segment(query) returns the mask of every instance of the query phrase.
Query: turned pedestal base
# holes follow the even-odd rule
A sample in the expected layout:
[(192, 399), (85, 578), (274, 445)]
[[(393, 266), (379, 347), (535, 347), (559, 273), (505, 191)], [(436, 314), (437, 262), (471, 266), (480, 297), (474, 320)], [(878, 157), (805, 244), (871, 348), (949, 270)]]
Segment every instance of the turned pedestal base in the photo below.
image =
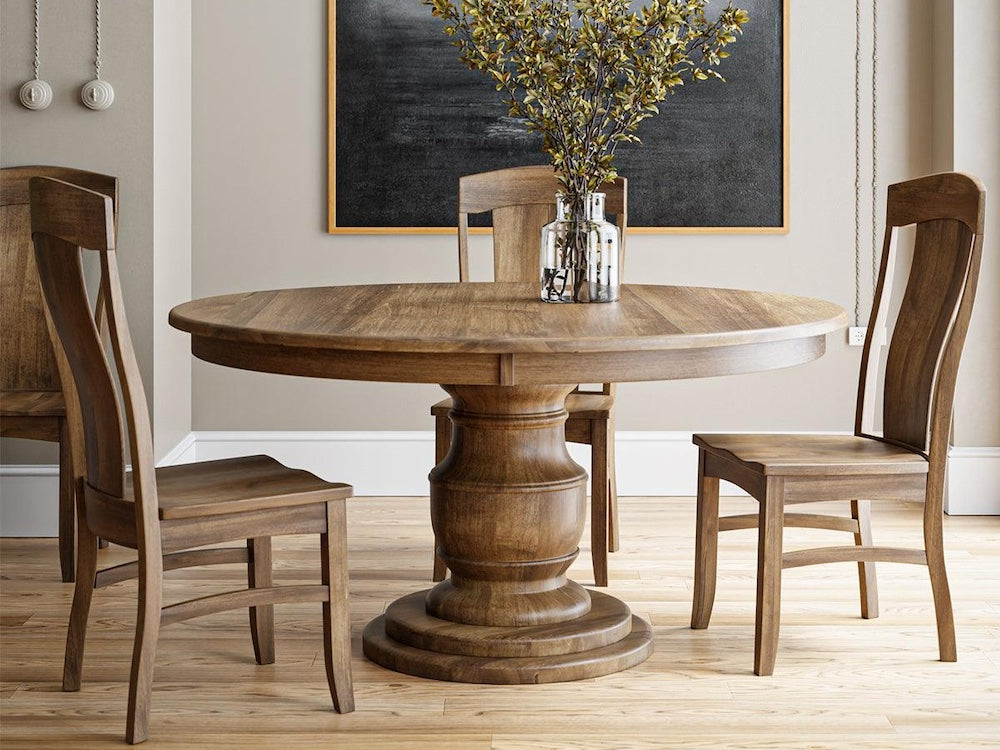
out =
[(606, 594), (592, 591), (593, 605), (589, 614), (561, 624), (526, 627), (496, 627), (464, 625), (438, 619), (426, 613), (426, 590), (395, 601), (384, 614), (372, 621), (364, 631), (364, 653), (371, 660), (389, 669), (425, 678), (462, 682), (498, 684), (515, 684), (569, 681), (595, 677), (627, 669), (645, 660), (652, 653), (652, 634), (648, 623), (631, 614), (625, 604)]
[(378, 664), (400, 672), (441, 680), (503, 684), (565, 681), (593, 677), (626, 669), (645, 660), (653, 650), (651, 628), (614, 597), (585, 589), (564, 576), (576, 556), (586, 517), (585, 472), (568, 456), (564, 440), (565, 398), (572, 386), (444, 386), (453, 398), (453, 437), (449, 454), (431, 473), (431, 516), (441, 555), (452, 576), (432, 589), (400, 598), (364, 630), (364, 653)]

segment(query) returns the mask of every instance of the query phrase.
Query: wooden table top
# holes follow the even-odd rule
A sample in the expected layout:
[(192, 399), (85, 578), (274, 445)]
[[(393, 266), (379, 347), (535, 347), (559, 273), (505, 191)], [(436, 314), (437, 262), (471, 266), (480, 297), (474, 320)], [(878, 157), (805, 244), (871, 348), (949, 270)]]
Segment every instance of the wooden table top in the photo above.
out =
[(170, 313), (170, 324), (196, 335), (285, 345), (346, 349), (425, 352), (457, 351), (491, 353), (609, 351), (688, 348), (771, 341), (825, 334), (847, 325), (846, 313), (833, 303), (803, 297), (743, 290), (645, 285), (625, 285), (620, 303), (555, 304), (538, 301), (536, 284), (434, 283), (305, 288), (243, 293), (197, 300), (180, 305)]
[(743, 372), (797, 364), (822, 355), (827, 334), (847, 326), (846, 312), (834, 303), (803, 297), (743, 290), (625, 284), (620, 302), (604, 304), (551, 304), (538, 301), (536, 284), (455, 283), (422, 283), (287, 289), (226, 295), (187, 302), (170, 311), (170, 325), (193, 334), (192, 351), (202, 359), (240, 368), (324, 377), (419, 382), (501, 383), (553, 382), (541, 369), (561, 367), (567, 382), (650, 380)]

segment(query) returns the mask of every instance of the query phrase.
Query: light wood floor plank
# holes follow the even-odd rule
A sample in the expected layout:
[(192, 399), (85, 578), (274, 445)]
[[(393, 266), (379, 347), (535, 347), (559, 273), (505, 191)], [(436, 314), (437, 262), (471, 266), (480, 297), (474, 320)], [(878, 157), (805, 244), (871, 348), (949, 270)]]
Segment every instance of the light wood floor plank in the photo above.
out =
[[(220, 613), (163, 629), (157, 658), (149, 748), (342, 748), (380, 750), (643, 750), (668, 747), (774, 749), (996, 747), (1000, 717), (1000, 518), (945, 518), (945, 538), (957, 627), (959, 662), (939, 663), (927, 570), (914, 566), (879, 565), (881, 618), (860, 620), (855, 566), (843, 563), (785, 571), (782, 601), (782, 630), (775, 676), (752, 676), (755, 532), (729, 532), (720, 537), (718, 596), (711, 627), (701, 632), (688, 629), (692, 587), (694, 506), (692, 498), (622, 498), (622, 550), (610, 557), (610, 591), (652, 622), (656, 649), (650, 660), (627, 672), (582, 682), (531, 686), (485, 686), (429, 681), (389, 672), (363, 659), (360, 631), (396, 597), (429, 586), (431, 534), (426, 498), (358, 498), (349, 502), (352, 650), (357, 712), (344, 716), (333, 713), (323, 673), (320, 606), (302, 603), (276, 608), (276, 665), (256, 666), (245, 612)], [(0, 544), (0, 744), (4, 748), (93, 748), (122, 745), (136, 589), (129, 581), (95, 592), (81, 693), (61, 693), (62, 650), (73, 587), (60, 583), (55, 539), (1, 539)], [(164, 592), (168, 602), (242, 586), (244, 566), (225, 565), (168, 574)], [(275, 583), (313, 583), (318, 579), (319, 547), (311, 536), (275, 540)], [(873, 508), (876, 544), (920, 544), (920, 507), (893, 503)], [(844, 540), (835, 533), (798, 528), (785, 533), (789, 549)], [(586, 585), (592, 584), (589, 554), (584, 548), (569, 574)], [(750, 512), (756, 505), (748, 499), (723, 498), (723, 513)], [(112, 549), (100, 553), (105, 565), (132, 559), (128, 550)]]
[[(726, 733), (704, 736), (673, 733), (651, 734), (595, 734), (582, 738), (578, 735), (545, 734), (530, 738), (514, 735), (498, 734), (493, 737), (492, 750), (623, 750), (661, 750), (680, 747), (693, 750), (718, 750), (722, 748), (739, 748), (743, 750), (802, 750), (806, 747), (812, 750), (939, 750), (956, 746), (953, 738), (946, 734), (901, 738), (897, 740), (880, 735), (877, 739), (858, 733), (808, 734), (808, 740), (801, 739), (801, 733), (790, 736), (773, 735), (759, 738), (749, 738), (743, 733), (732, 734)], [(988, 739), (972, 740), (963, 739), (961, 747), (970, 749), (983, 748), (996, 749), (996, 742)]]

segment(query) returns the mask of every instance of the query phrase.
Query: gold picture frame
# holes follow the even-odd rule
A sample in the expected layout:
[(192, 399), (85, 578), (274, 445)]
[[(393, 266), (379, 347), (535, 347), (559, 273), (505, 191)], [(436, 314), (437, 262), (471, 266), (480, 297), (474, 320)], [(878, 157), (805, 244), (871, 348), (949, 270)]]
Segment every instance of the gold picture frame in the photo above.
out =
[[(464, 166), (445, 160), (440, 177), (426, 158), (407, 185), (396, 186), (391, 175), (406, 168), (408, 156), (430, 154), (434, 149), (376, 153), (380, 145), (406, 138), (408, 123), (400, 126), (403, 133), (372, 131), (384, 125), (378, 113), (380, 89), (388, 89), (396, 108), (383, 119), (397, 118), (404, 107), (422, 108), (423, 134), (432, 133), (428, 141), (439, 139), (433, 125), (452, 122), (448, 115), (462, 108), (449, 100), (441, 114), (413, 98), (413, 90), (425, 85), (436, 96), (435, 82), (413, 84), (423, 56), (433, 55), (435, 59), (423, 62), (452, 96), (442, 77), (468, 74), (460, 89), (478, 98), (494, 91), (478, 73), (465, 70), (428, 8), (416, 0), (399, 0), (389, 4), (375, 0), (354, 0), (342, 4), (340, 45), (346, 49), (353, 45), (359, 54), (344, 54), (338, 68), (338, 0), (328, 0), (328, 232), (332, 234), (445, 234), (457, 231), (442, 212), (444, 204), (454, 200), (458, 175), (530, 163), (544, 163), (544, 154), (528, 146), (510, 155), (506, 161)], [(765, 161), (768, 165), (768, 178), (762, 187), (754, 177), (742, 178), (737, 187), (767, 203), (768, 222), (741, 222), (739, 226), (702, 222), (692, 225), (643, 224), (641, 206), (669, 204), (669, 199), (644, 197), (642, 175), (630, 170), (619, 155), (619, 170), (630, 179), (630, 234), (786, 234), (789, 230), (789, 87), (788, 0), (744, 0), (739, 4), (750, 9), (751, 21), (727, 64), (747, 51), (748, 43), (758, 45), (753, 54), (781, 67), (769, 81), (761, 82), (758, 63), (753, 63), (756, 100), (764, 98), (772, 102), (766, 121), (768, 159), (736, 156), (740, 166), (749, 169)], [(410, 216), (435, 213), (441, 220), (425, 226), (409, 220), (395, 223), (379, 214), (369, 224), (364, 211), (374, 214), (412, 202)], [(689, 183), (700, 189), (704, 175), (714, 173), (708, 166), (701, 173), (695, 169)], [(757, 16), (774, 36), (755, 32), (752, 23)], [(740, 191), (721, 186), (714, 194), (723, 200)], [(338, 143), (338, 94), (349, 97), (342, 108)], [(379, 39), (385, 45), (390, 33), (393, 47), (379, 54)], [(351, 119), (349, 112), (359, 111), (358, 101), (363, 100), (364, 116)], [(452, 148), (432, 147), (450, 157)], [(665, 120), (666, 114), (647, 120), (647, 124)], [(739, 91), (747, 87), (738, 81), (730, 90)], [(489, 227), (477, 227), (471, 232), (490, 232)], [(510, 136), (516, 143), (531, 137)], [(349, 82), (338, 89), (338, 77)], [(636, 162), (644, 170), (646, 156)], [(775, 39), (780, 45), (780, 53), (773, 49)], [(347, 197), (338, 206), (338, 195)], [(669, 113), (674, 100), (663, 111)], [(338, 145), (342, 161), (338, 166)]]

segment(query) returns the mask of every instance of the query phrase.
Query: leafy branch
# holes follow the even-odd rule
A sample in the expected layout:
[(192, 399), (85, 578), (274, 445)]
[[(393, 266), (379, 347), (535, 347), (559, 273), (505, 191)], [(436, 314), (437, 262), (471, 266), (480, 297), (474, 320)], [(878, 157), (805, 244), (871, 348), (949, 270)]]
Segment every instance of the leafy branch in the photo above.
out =
[(729, 55), (725, 48), (737, 40), (749, 18), (747, 12), (729, 5), (713, 22), (705, 17), (705, 0), (653, 0), (635, 12), (627, 0), (422, 0), (445, 24), (444, 29), (467, 66), (486, 75), (503, 94), (511, 116), (525, 120), (528, 129), (543, 135), (543, 147), (569, 196), (577, 200), (617, 175), (613, 163), (616, 147), (623, 142), (640, 142), (635, 132), (641, 123), (659, 112), (658, 105), (686, 81), (724, 80), (715, 68)]

